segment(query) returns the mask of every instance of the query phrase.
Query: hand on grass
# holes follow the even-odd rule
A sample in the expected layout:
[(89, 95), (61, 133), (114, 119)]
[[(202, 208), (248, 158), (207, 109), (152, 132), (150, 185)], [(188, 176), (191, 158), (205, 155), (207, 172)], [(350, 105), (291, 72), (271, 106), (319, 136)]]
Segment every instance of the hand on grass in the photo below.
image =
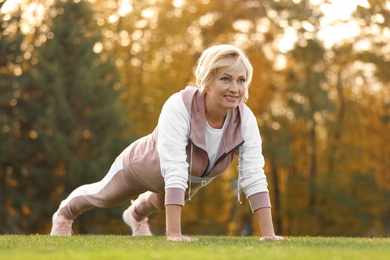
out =
[(280, 241), (287, 240), (281, 236), (271, 235), (273, 236), (264, 236), (260, 238), (260, 241)]
[(195, 242), (199, 240), (197, 238), (193, 238), (186, 236), (181, 235), (183, 234), (174, 234), (176, 235), (171, 235), (167, 236), (167, 240), (169, 241), (178, 242)]

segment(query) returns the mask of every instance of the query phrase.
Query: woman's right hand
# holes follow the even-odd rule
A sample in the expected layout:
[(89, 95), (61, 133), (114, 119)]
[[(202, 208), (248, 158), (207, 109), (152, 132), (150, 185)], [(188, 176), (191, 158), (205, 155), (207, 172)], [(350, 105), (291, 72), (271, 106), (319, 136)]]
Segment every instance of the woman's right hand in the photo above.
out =
[(175, 234), (173, 235), (167, 235), (167, 239), (168, 241), (177, 242), (195, 242), (199, 240), (197, 238), (187, 237), (189, 236), (184, 236), (181, 234)]

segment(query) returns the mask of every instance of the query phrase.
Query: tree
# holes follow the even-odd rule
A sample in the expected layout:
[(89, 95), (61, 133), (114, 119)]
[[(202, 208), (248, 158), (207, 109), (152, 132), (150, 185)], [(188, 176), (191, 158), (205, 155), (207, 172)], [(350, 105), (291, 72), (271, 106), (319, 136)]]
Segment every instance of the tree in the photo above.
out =
[[(26, 170), (22, 163), (30, 156), (30, 149), (22, 144), (29, 141), (29, 132), (26, 126), (27, 111), (21, 107), (25, 93), (30, 77), (28, 73), (28, 63), (25, 59), (24, 52), (22, 47), (25, 43), (25, 38), (20, 29), (21, 14), (20, 10), (16, 10), (14, 15), (0, 13), (0, 111), (0, 204), (2, 205), (0, 209), (0, 231), (5, 233), (22, 232), (23, 225), (27, 224), (25, 214), (30, 212), (26, 206), (26, 198), (17, 191), (25, 189), (23, 178), (25, 178)], [(0, 10), (1, 8), (4, 3), (0, 3)]]
[[(106, 173), (115, 157), (128, 143), (122, 144), (124, 124), (123, 114), (119, 106), (119, 96), (122, 87), (117, 77), (111, 57), (105, 52), (97, 53), (95, 45), (102, 39), (98, 32), (88, 3), (71, 1), (58, 1), (52, 6), (48, 7), (46, 23), (36, 33), (36, 39), (40, 39), (36, 52), (37, 63), (30, 66), (31, 80), (21, 94), (18, 109), (24, 112), (24, 117), (19, 119), (24, 135), (18, 139), (14, 138), (16, 145), (7, 149), (18, 150), (7, 158), (16, 162), (5, 165), (7, 169), (13, 169), (13, 174), (17, 175), (18, 185), (7, 185), (11, 192), (7, 197), (22, 216), (17, 220), (20, 230), (12, 230), (17, 233), (21, 232), (30, 233), (49, 229), (50, 223), (46, 221), (45, 226), (38, 226), (42, 219), (50, 220), (59, 203), (71, 190), (83, 184), (100, 180)], [(84, 221), (80, 218), (80, 233), (93, 232), (93, 223)], [(17, 133), (18, 129), (14, 128), (10, 132)], [(76, 221), (75, 229), (79, 228)]]

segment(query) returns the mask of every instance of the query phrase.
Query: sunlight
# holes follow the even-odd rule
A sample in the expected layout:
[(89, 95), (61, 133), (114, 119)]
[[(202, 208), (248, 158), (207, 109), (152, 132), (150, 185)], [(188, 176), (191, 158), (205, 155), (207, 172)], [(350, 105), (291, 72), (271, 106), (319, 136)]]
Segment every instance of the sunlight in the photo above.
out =
[(361, 31), (360, 27), (354, 22), (350, 21), (351, 22), (336, 24), (338, 25), (329, 25), (325, 27), (317, 33), (318, 38), (324, 41), (325, 47), (329, 48), (338, 43), (344, 40), (348, 40), (355, 37), (359, 35)]
[(120, 7), (118, 11), (119, 16), (123, 17), (127, 15), (128, 13), (132, 12), (133, 8), (129, 1), (130, 0), (123, 0), (121, 1), (120, 1), (119, 5)]
[[(356, 21), (350, 20), (352, 14), (356, 9), (359, 6), (366, 8), (370, 7), (368, 1), (366, 0), (346, 1), (336, 0), (331, 0), (330, 3), (320, 3), (320, 10), (326, 15), (321, 20), (321, 25), (322, 29), (318, 32), (317, 36), (324, 41), (325, 47), (329, 48), (341, 41), (348, 40), (359, 35), (361, 31), (359, 26)], [(318, 4), (319, 0), (311, 0), (312, 3)]]
[(176, 8), (180, 8), (184, 5), (184, 1), (182, 0), (174, 0), (173, 2), (172, 0), (172, 5), (176, 7)]
[(19, 5), (19, 3), (23, 1), (24, 0), (15, 0), (11, 1), (4, 0), (0, 1), (0, 2), (4, 2), (0, 10), (1, 13), (6, 14), (16, 10)]
[(358, 2), (362, 2), (360, 1), (349, 1), (331, 0), (330, 3), (322, 3), (320, 6), (321, 11), (325, 14), (325, 21), (323, 22), (327, 23), (338, 20), (342, 20), (344, 21), (348, 20), (351, 14), (356, 8), (358, 4)]
[(31, 3), (28, 5), (23, 5), (23, 0), (11, 0), (13, 1), (7, 0), (9, 1), (5, 1), (0, 11), (1, 13), (6, 14), (4, 18), (6, 20), (11, 18), (13, 12), (16, 12), (19, 7), (22, 13), (21, 30), (24, 34), (32, 33), (36, 30), (34, 29), (41, 24), (44, 18), (45, 12), (45, 8), (43, 4), (37, 3)]
[(232, 24), (234, 29), (243, 33), (248, 33), (251, 29), (252, 31), (253, 26), (252, 22), (247, 20), (238, 20)]
[(294, 45), (298, 39), (295, 29), (291, 27), (289, 27), (285, 29), (285, 33), (278, 43), (278, 47), (281, 52), (286, 52), (292, 49), (293, 49)]
[(142, 17), (147, 18), (149, 19), (154, 17), (156, 14), (156, 10), (152, 8), (149, 8), (142, 10), (141, 15)]
[[(356, 37), (361, 33), (361, 29), (358, 24), (357, 21), (351, 20), (351, 16), (358, 6), (369, 8), (369, 3), (365, 0), (348, 1), (338, 0), (331, 0), (326, 2), (323, 0), (310, 0), (311, 4), (318, 7), (320, 11), (325, 15), (321, 18), (319, 31), (317, 33), (317, 37), (323, 41), (326, 48), (329, 48), (338, 43)], [(285, 32), (278, 42), (277, 46), (282, 53), (290, 50), (294, 48), (294, 44), (298, 41), (297, 33), (295, 27), (287, 27), (287, 24), (283, 24), (285, 26)], [(309, 21), (302, 21), (301, 26), (308, 32), (315, 32), (315, 28)], [(306, 39), (310, 38), (310, 33), (304, 36)], [(379, 21), (382, 17), (378, 16)], [(283, 20), (279, 22), (282, 24)], [(294, 2), (299, 2), (298, 0)]]

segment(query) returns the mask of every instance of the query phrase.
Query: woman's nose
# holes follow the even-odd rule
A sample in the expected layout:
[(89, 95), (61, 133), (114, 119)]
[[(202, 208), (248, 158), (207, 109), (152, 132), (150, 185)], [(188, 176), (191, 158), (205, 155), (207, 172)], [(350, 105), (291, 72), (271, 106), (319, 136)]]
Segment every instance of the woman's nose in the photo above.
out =
[(230, 85), (229, 90), (230, 91), (236, 93), (234, 92), (238, 92), (238, 87), (237, 82), (233, 81), (232, 81)]

